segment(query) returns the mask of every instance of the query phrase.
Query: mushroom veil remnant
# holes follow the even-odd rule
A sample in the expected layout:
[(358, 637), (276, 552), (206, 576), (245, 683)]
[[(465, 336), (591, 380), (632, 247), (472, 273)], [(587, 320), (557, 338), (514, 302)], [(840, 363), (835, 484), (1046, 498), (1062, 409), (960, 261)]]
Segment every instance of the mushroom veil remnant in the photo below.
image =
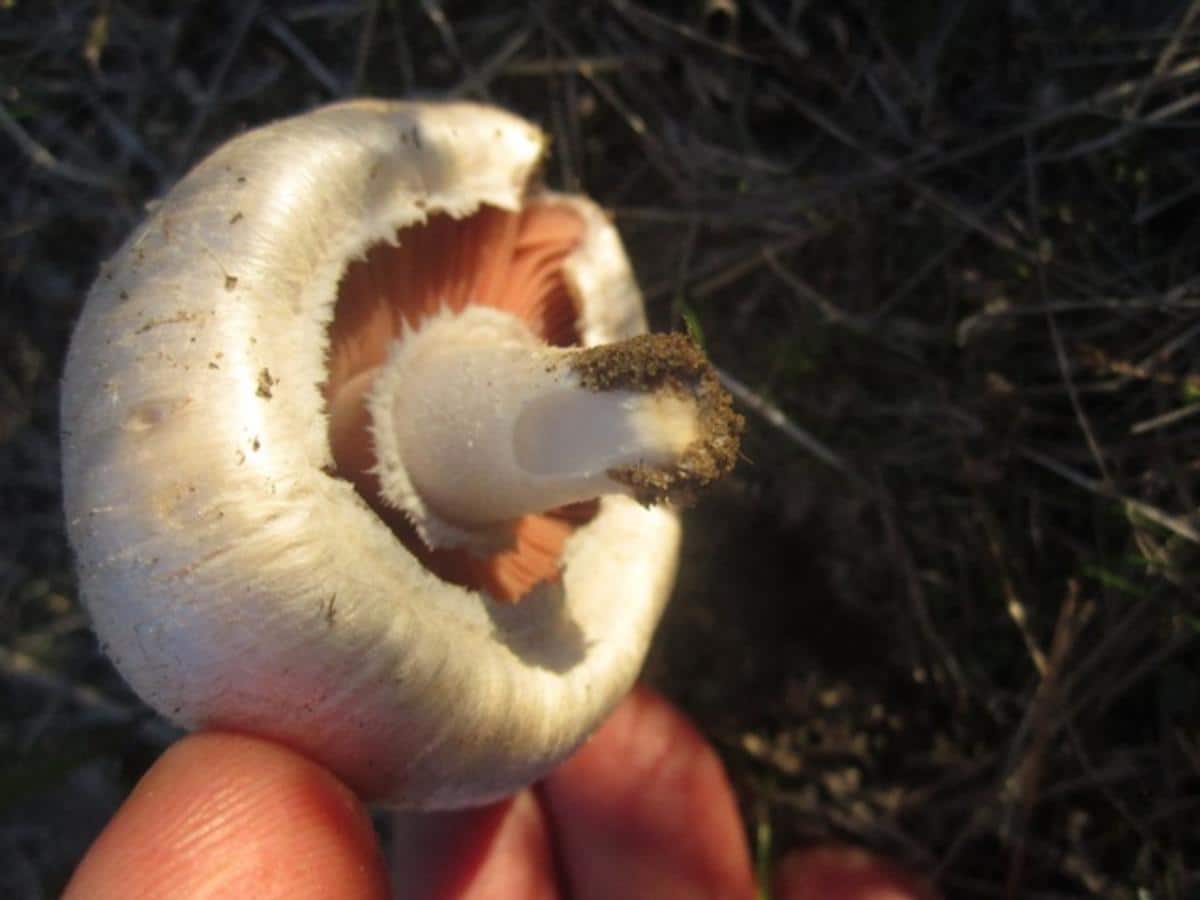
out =
[(704, 357), (682, 336), (647, 336), (641, 299), (614, 228), (590, 201), (543, 190), (534, 179), (546, 145), (541, 131), (509, 113), (482, 106), (357, 100), (245, 132), (202, 161), (161, 201), (101, 272), (82, 312), (67, 359), (62, 400), (65, 505), (83, 596), (106, 652), (145, 700), (183, 726), (234, 729), (281, 741), (330, 767), (365, 797), (413, 807), (454, 807), (484, 802), (528, 785), (578, 746), (626, 692), (636, 676), (673, 579), (680, 530), (674, 504), (730, 470), (742, 426)]

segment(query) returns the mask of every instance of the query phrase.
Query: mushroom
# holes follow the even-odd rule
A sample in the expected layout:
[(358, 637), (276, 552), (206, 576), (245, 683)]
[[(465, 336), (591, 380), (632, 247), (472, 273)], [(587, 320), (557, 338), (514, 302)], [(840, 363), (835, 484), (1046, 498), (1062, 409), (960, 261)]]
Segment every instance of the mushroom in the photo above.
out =
[(701, 354), (681, 336), (646, 336), (643, 306), (618, 236), (597, 206), (535, 185), (546, 138), (536, 127), (506, 112), (480, 105), (355, 100), (251, 130), (215, 150), (163, 198), (100, 274), (84, 306), (68, 354), (62, 394), (64, 502), (84, 600), (104, 649), (141, 697), (180, 725), (245, 731), (283, 742), (331, 768), (364, 797), (412, 807), (447, 808), (486, 802), (534, 781), (579, 745), (631, 686), (673, 582), (681, 526), (672, 505), (732, 467), (741, 423)]

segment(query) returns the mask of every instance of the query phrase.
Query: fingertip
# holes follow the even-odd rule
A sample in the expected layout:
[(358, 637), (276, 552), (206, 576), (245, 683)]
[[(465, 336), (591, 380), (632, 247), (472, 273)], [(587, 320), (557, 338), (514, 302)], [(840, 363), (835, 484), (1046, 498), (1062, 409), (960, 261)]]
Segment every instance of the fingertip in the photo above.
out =
[(865, 849), (841, 845), (821, 845), (791, 852), (782, 859), (777, 868), (773, 882), (774, 896), (779, 900), (939, 900), (939, 895), (926, 881)]
[(662, 698), (646, 688), (637, 688), (588, 743), (544, 782), (541, 793), (556, 827), (566, 876), (578, 897), (645, 896), (667, 897), (690, 896), (753, 897), (754, 885), (747, 846), (734, 794), (718, 755), (689, 721)]
[(435, 813), (404, 812), (393, 815), (393, 879), (396, 888), (406, 900), (488, 900), (492, 898), (521, 898), (525, 900), (553, 900), (557, 897), (556, 876), (552, 848), (544, 814), (530, 791), (525, 791), (512, 798), (485, 808)]
[(386, 875), (370, 820), (353, 793), (325, 769), (281, 746), (245, 735), (212, 732), (189, 735), (170, 748), (151, 768), (86, 855), (66, 891), (67, 898), (235, 896), (306, 898), (383, 898), (389, 896)]

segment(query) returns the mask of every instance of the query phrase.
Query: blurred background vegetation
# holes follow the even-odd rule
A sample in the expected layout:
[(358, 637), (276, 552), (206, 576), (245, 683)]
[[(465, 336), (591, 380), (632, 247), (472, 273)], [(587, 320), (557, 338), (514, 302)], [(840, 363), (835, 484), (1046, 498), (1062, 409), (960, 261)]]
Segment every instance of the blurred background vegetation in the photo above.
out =
[(929, 874), (949, 897), (1191, 898), (1200, 895), (1200, 273), (1200, 3), (1183, 0), (714, 0), (565, 2), (0, 0), (0, 896), (53, 897), (93, 835), (174, 732), (138, 703), (99, 653), (80, 608), (60, 511), (56, 385), (69, 332), (91, 280), (150, 202), (214, 145), (253, 125), (349, 95), (474, 98), (502, 104), (540, 123), (554, 137), (547, 182), (590, 194), (611, 211), (628, 244), (657, 329), (688, 330), (702, 339), (750, 420), (743, 465), (690, 519), (681, 580), (646, 676), (684, 707), (718, 746), (734, 778), (760, 860), (798, 843), (834, 838), (868, 844)]

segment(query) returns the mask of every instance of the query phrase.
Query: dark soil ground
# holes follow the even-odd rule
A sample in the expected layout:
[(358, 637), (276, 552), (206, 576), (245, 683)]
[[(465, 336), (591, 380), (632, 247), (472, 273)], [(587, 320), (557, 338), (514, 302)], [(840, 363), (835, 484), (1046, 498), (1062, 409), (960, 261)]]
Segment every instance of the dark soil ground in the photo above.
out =
[(0, 0), (0, 704), (0, 896), (53, 897), (96, 830), (173, 734), (129, 693), (97, 650), (79, 606), (60, 510), (55, 388), (72, 322), (98, 268), (158, 194), (209, 149), (241, 129), (351, 94), (480, 98), (520, 111), (553, 134), (552, 185), (586, 191), (612, 210), (635, 262), (656, 327), (699, 334), (750, 421), (742, 465), (690, 515), (682, 578), (646, 673), (715, 740), (736, 782), (760, 860), (801, 842), (834, 838), (867, 844), (927, 872), (949, 897), (1102, 897), (1171, 900), (1200, 896), (1200, 213), (1200, 3), (1030, 0), (721, 0), (470, 3), (406, 0), (345, 2)]

